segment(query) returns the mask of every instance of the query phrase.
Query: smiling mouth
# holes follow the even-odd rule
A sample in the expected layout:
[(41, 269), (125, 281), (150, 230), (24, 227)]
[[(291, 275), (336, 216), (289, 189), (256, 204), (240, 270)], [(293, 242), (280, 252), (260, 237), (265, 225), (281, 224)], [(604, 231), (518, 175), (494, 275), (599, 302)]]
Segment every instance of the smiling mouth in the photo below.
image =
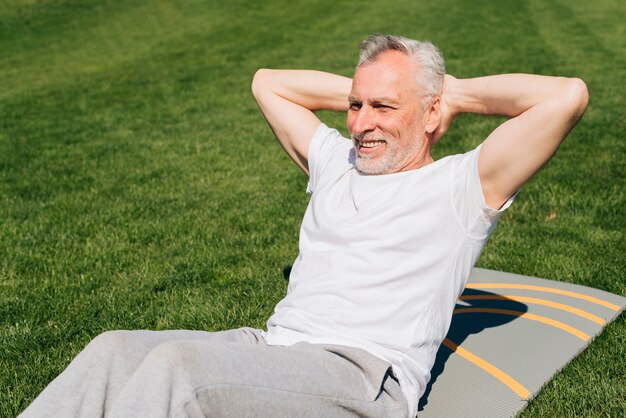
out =
[(357, 141), (359, 148), (375, 148), (387, 142), (383, 140), (375, 140), (373, 141)]
[(373, 152), (382, 145), (386, 145), (387, 142), (385, 137), (363, 134), (353, 134), (352, 137), (356, 149), (359, 154), (368, 154)]

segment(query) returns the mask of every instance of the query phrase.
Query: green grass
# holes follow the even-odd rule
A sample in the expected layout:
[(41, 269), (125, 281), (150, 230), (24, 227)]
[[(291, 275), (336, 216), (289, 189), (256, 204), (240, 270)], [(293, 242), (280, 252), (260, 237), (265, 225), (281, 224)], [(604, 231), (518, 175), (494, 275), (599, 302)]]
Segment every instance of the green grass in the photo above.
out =
[[(251, 78), (258, 67), (314, 68), (351, 75), (359, 41), (372, 32), (395, 33), (436, 42), (445, 54), (448, 72), (463, 77), (505, 72), (530, 72), (581, 77), (587, 82), (591, 97), (587, 113), (551, 163), (524, 188), (490, 240), (478, 266), (587, 285), (626, 296), (624, 222), (625, 213), (624, 84), (626, 73), (626, 6), (617, 0), (579, 1), (508, 1), (372, 2), (310, 1), (294, 6), (292, 2), (200, 1), (0, 1), (0, 417), (17, 415), (92, 337), (107, 329), (180, 328), (216, 330), (242, 326), (262, 327), (286, 288), (283, 271), (296, 257), (298, 227), (307, 202), (304, 177), (279, 149), (248, 91)], [(550, 382), (522, 417), (624, 416), (626, 401), (626, 322), (623, 315)], [(435, 151), (437, 157), (473, 148), (499, 123), (499, 119), (463, 115)], [(343, 115), (323, 113), (325, 122), (343, 128)]]

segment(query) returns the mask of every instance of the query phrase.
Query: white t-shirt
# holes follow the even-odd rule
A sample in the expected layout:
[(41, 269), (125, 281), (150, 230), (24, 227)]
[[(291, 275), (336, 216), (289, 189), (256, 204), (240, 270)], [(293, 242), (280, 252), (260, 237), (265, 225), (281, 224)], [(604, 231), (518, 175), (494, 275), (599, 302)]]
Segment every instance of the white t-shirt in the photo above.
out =
[(455, 304), (478, 257), (502, 210), (511, 204), (509, 200), (500, 211), (489, 208), (485, 203), (478, 174), (477, 161), (480, 147), (466, 154), (449, 156), (418, 169), (386, 175), (370, 176), (359, 173), (354, 166), (355, 153), (352, 143), (322, 123), (313, 137), (308, 154), (310, 177), (308, 188), (311, 198), (301, 226), (298, 257), (292, 267), (287, 294), (268, 321), (264, 339), (271, 345), (291, 345), (301, 341), (359, 347), (391, 363), (408, 402), (411, 417), (417, 414), (417, 401), (425, 390), (439, 345), (447, 333)]

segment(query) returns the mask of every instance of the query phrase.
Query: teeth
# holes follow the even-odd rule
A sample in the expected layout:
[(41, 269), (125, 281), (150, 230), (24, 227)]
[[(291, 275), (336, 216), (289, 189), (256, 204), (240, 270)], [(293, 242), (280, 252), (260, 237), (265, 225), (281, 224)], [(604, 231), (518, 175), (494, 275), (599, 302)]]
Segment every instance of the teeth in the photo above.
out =
[(380, 140), (379, 140), (377, 141), (372, 141), (364, 142), (360, 142), (360, 146), (367, 148), (373, 148), (385, 142)]

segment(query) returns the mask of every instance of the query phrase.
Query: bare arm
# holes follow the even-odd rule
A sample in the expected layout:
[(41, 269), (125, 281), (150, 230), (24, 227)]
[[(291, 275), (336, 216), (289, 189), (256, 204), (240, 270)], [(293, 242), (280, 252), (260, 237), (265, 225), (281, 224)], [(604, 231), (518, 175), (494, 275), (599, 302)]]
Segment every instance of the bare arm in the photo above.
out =
[(440, 130), (436, 135), (435, 141), (442, 135), (457, 114), (465, 112), (508, 116), (512, 117), (496, 129), (487, 137), (481, 149), (478, 164), (480, 178), (486, 202), (491, 207), (498, 208), (552, 158), (561, 143), (583, 114), (588, 101), (587, 89), (583, 81), (579, 79), (519, 74), (510, 74), (460, 80), (450, 76), (446, 77), (442, 99), (443, 120)]
[(288, 154), (304, 172), (308, 174), (308, 150), (311, 139), (320, 122), (313, 110), (327, 110), (348, 111), (348, 97), (351, 87), (351, 79), (345, 77), (317, 71), (303, 70), (277, 70), (261, 69), (255, 74), (252, 84), (252, 91), (261, 111), (281, 144)]

